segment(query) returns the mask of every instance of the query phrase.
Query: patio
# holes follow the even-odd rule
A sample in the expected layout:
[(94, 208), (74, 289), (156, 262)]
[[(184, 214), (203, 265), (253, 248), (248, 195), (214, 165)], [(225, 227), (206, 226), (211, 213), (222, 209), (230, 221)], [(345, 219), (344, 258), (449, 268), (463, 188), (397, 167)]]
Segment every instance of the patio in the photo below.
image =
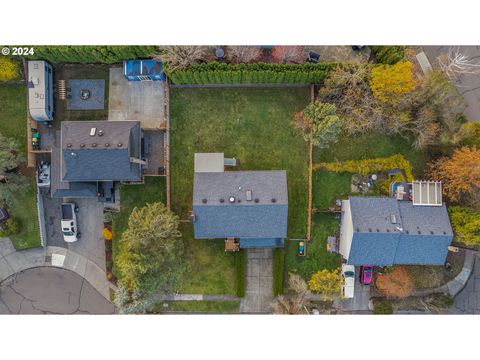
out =
[(67, 110), (104, 110), (105, 84), (105, 80), (101, 79), (95, 80), (84, 79), (82, 80), (69, 80), (67, 91), (68, 95), (67, 100)]

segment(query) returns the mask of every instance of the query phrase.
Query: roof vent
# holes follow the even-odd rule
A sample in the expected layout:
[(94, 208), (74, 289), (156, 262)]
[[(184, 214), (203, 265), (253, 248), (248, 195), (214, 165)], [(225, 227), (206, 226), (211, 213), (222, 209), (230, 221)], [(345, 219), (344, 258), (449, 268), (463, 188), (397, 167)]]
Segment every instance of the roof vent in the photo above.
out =
[(421, 235), (421, 231), (418, 231), (418, 234)]
[(224, 203), (225, 200), (222, 198), (219, 199), (220, 203)]
[(444, 230), (443, 233), (445, 236), (447, 234)]
[(396, 224), (397, 222), (396, 216), (395, 214), (391, 214), (390, 217), (391, 222), (392, 224)]
[(90, 131), (90, 136), (95, 136), (96, 132), (96, 128), (94, 127), (92, 127)]
[(407, 230), (404, 232), (407, 234), (409, 234), (409, 231)]
[(235, 201), (235, 197), (234, 196), (230, 196), (229, 198), (229, 202), (232, 203), (236, 202)]
[(109, 143), (105, 143), (105, 147), (109, 147), (111, 145)]
[(276, 203), (277, 199), (276, 201), (276, 198), (272, 198), (271, 201), (272, 203)]
[(98, 132), (98, 136), (103, 136), (104, 133), (103, 130), (99, 130)]
[(83, 144), (82, 142), (80, 145), (81, 148), (84, 148), (85, 146), (84, 142)]
[(381, 231), (377, 228), (376, 231), (377, 233)]
[(238, 199), (237, 202), (240, 203), (241, 203), (241, 199)]
[(386, 229), (387, 233), (391, 232), (390, 231), (390, 229)]
[(360, 229), (358, 228), (355, 229), (357, 230), (355, 231), (360, 232)]
[(202, 201), (202, 203), (206, 204), (207, 203), (207, 199), (205, 198), (203, 198)]
[(246, 190), (246, 199), (247, 201), (251, 201), (252, 199), (252, 190)]
[(116, 145), (119, 147), (122, 147), (123, 144), (120, 142)]
[(67, 143), (66, 147), (67, 145), (67, 148), (71, 148), (72, 146), (72, 144), (71, 143)]
[(255, 203), (259, 203), (259, 199), (257, 198), (255, 198), (254, 201)]
[(91, 147), (92, 146), (93, 147), (97, 147), (97, 143), (92, 143)]
[(429, 232), (431, 233), (429, 234), (434, 235), (434, 232), (432, 231)]
[(370, 228), (367, 230), (370, 232), (372, 232), (372, 229)]

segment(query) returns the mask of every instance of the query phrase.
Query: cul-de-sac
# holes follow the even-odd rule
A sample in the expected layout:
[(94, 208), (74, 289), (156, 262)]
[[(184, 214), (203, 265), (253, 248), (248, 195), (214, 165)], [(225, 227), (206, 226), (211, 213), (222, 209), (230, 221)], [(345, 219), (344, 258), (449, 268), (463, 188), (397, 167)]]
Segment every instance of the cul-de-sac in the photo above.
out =
[(479, 314), (480, 310), (480, 49), (474, 46), (184, 46), (61, 46), (3, 46), (0, 58), (0, 314), (405, 314)]

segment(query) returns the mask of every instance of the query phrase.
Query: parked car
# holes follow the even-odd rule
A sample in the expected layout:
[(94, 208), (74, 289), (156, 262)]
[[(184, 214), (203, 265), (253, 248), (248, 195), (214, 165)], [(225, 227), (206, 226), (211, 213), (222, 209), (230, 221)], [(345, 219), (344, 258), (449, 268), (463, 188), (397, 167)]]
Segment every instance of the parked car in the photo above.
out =
[(48, 188), (50, 185), (50, 165), (49, 163), (45, 161), (41, 161), (40, 165), (38, 166), (37, 173), (37, 186), (40, 188)]
[(360, 283), (362, 283), (364, 285), (370, 285), (372, 281), (373, 275), (373, 266), (370, 265), (360, 266)]
[(63, 237), (65, 242), (69, 242), (69, 243), (77, 241), (77, 239), (80, 235), (77, 230), (77, 226), (76, 213), (77, 209), (74, 203), (62, 203), (62, 214), (61, 225)]
[(344, 283), (342, 287), (342, 294), (343, 298), (353, 298), (354, 296), (355, 273), (355, 267), (352, 265), (342, 264), (342, 275), (344, 279)]

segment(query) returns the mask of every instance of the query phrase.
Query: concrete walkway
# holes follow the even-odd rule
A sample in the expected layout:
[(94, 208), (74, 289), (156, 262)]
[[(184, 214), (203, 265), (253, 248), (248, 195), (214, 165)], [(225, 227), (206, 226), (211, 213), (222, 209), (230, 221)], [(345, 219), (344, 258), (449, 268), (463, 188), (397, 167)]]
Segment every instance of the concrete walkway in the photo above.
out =
[(0, 238), (0, 283), (14, 274), (24, 270), (37, 267), (52, 266), (66, 269), (74, 272), (86, 280), (106, 299), (110, 301), (110, 289), (115, 289), (114, 285), (107, 280), (105, 271), (92, 261), (81, 255), (68, 249), (60, 247), (48, 246), (45, 248), (36, 248), (19, 251), (16, 251), (9, 238)]
[(426, 296), (431, 294), (440, 293), (444, 293), (454, 297), (464, 288), (472, 273), (474, 267), (476, 252), (470, 250), (466, 250), (464, 263), (463, 267), (461, 271), (454, 279), (442, 286), (435, 288), (431, 289), (419, 290), (415, 291), (411, 296)]
[(246, 288), (245, 297), (241, 299), (240, 308), (240, 313), (271, 313), (271, 305), (274, 299), (273, 292), (273, 249), (246, 249), (247, 256), (246, 273)]

